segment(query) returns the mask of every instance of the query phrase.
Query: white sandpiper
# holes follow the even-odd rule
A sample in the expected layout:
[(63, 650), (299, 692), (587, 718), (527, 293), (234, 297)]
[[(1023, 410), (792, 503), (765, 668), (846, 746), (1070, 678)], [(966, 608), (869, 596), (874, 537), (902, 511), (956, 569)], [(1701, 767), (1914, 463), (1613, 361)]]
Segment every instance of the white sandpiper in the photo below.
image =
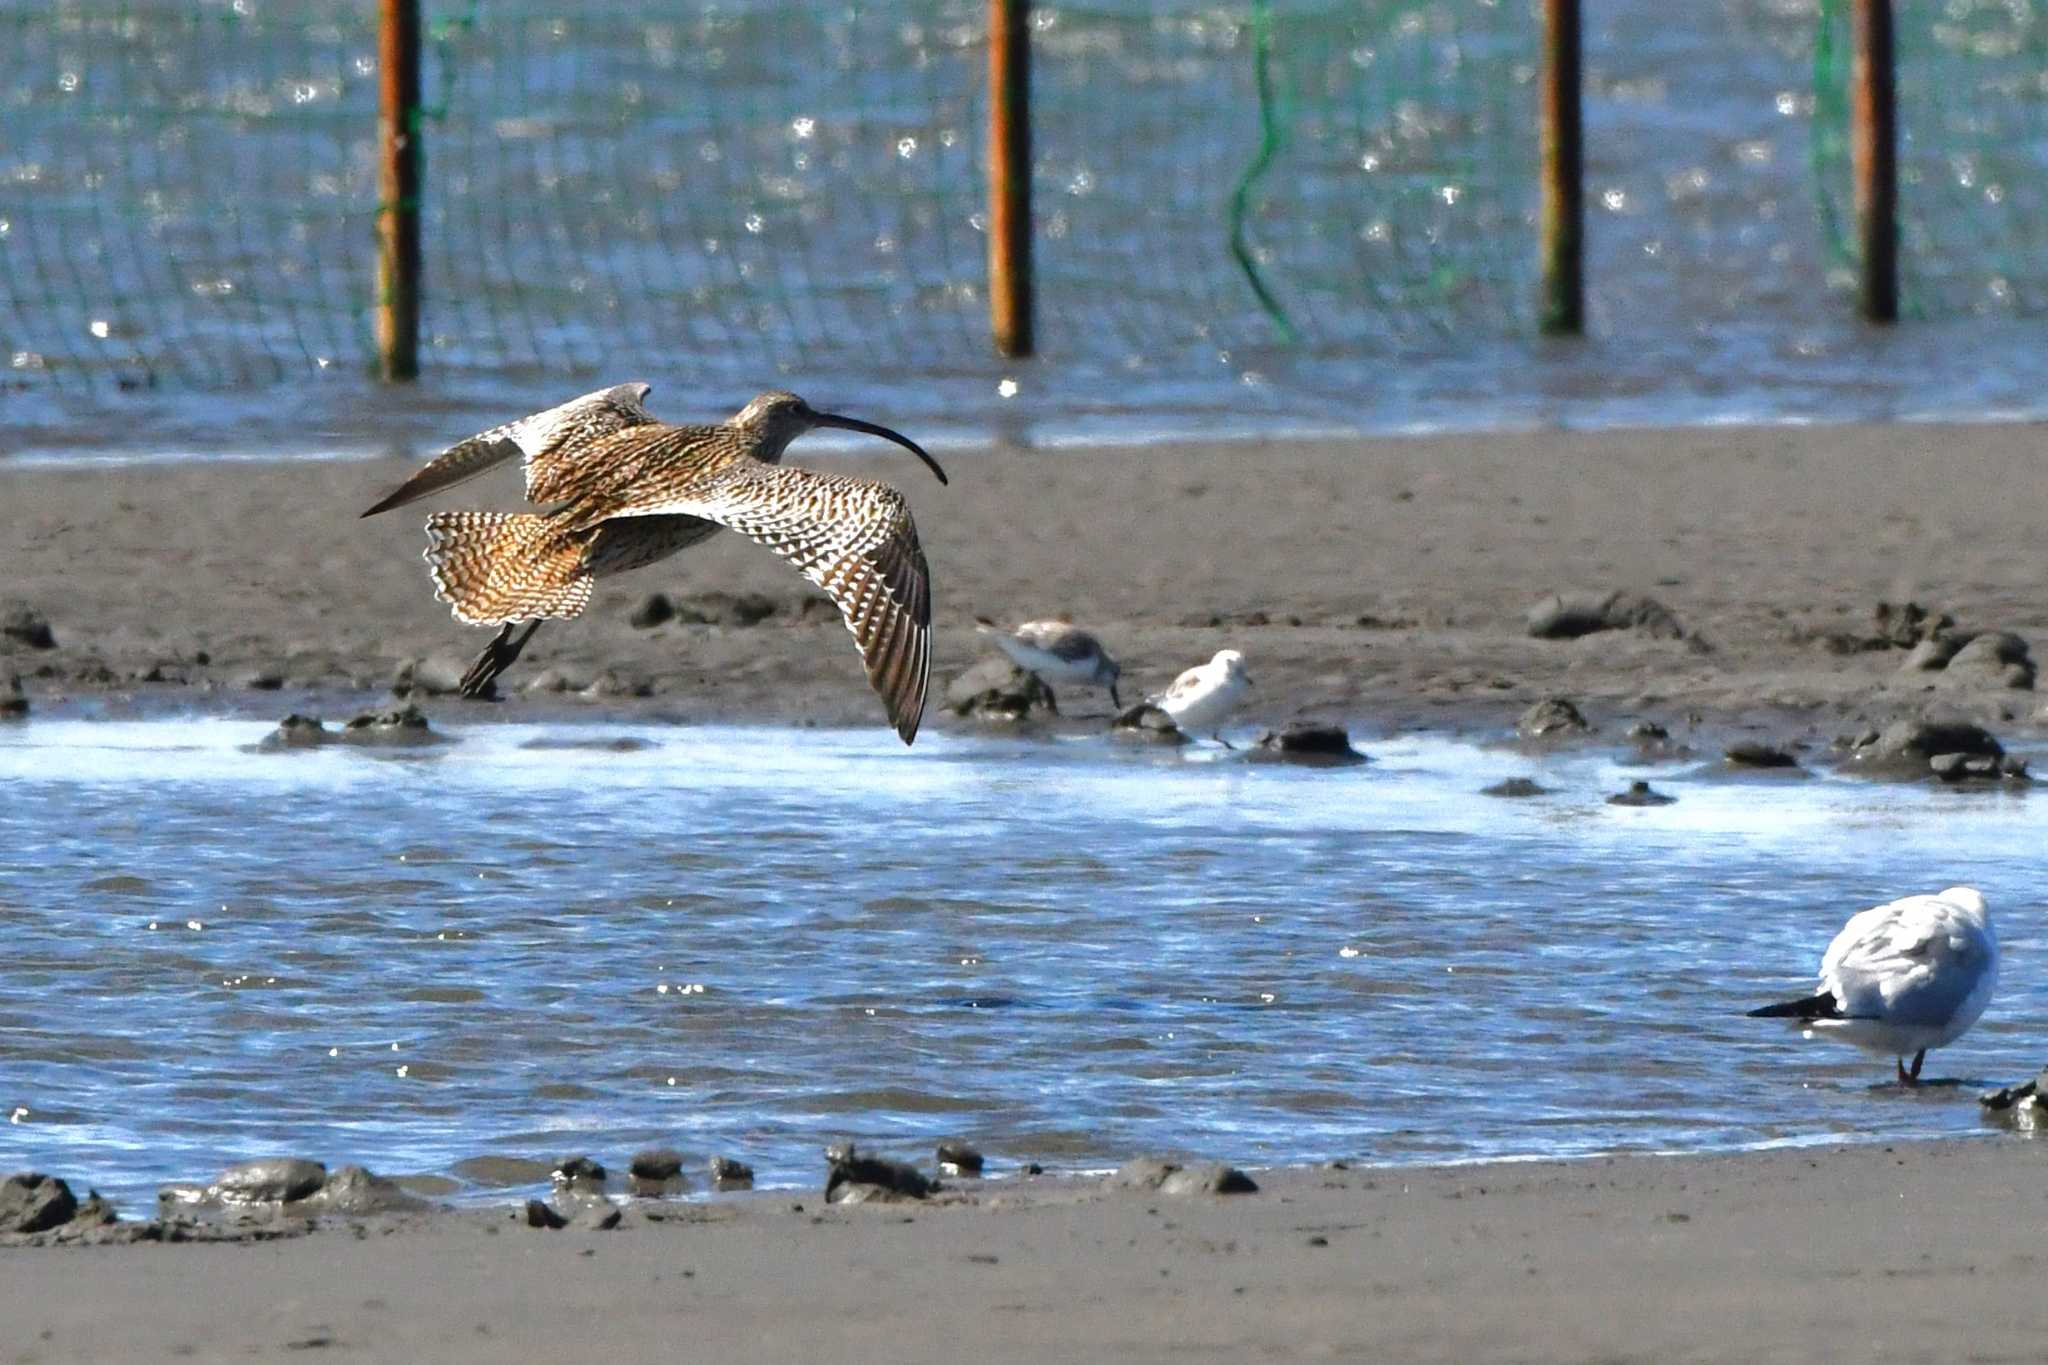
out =
[(1234, 649), (1219, 650), (1208, 663), (1185, 670), (1166, 691), (1147, 700), (1167, 714), (1182, 731), (1192, 734), (1207, 734), (1225, 746), (1235, 748), (1219, 734), (1221, 722), (1238, 707), (1253, 681), (1245, 670), (1242, 654)]
[(1094, 635), (1063, 620), (1026, 621), (1008, 632), (986, 617), (976, 617), (977, 629), (1019, 667), (1037, 676), (1051, 690), (1052, 683), (1102, 686), (1108, 690), (1113, 705), (1121, 709), (1117, 686), (1121, 670)]
[[(1936, 894), (1910, 896), (1854, 914), (1830, 944), (1821, 961), (1818, 994), (1749, 1011), (1751, 1017), (1782, 1017), (1876, 1053), (1895, 1056), (1900, 1085), (1917, 1085), (1926, 1051), (1953, 1043), (1977, 1021), (1990, 999), (1998, 974), (1999, 950), (1986, 901), (1973, 887), (1952, 887)], [(1913, 1053), (1910, 1069), (1903, 1058)]]

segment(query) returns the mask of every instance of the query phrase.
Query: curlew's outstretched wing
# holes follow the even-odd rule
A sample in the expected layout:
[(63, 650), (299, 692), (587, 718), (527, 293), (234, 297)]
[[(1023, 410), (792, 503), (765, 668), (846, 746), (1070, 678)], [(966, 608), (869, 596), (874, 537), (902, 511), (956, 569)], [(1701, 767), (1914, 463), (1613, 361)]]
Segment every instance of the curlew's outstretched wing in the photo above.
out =
[(907, 502), (896, 489), (876, 481), (740, 460), (687, 491), (645, 493), (647, 501), (577, 508), (581, 519), (687, 514), (731, 528), (776, 552), (832, 597), (861, 650), (870, 684), (884, 702), (891, 723), (907, 745), (914, 740), (925, 705), (930, 671), (930, 576)]
[(398, 507), (466, 481), (514, 457), (524, 457), (528, 501), (546, 503), (562, 500), (565, 478), (574, 470), (572, 457), (591, 442), (625, 429), (655, 421), (642, 404), (652, 386), (636, 381), (587, 394), (553, 408), (492, 429), (457, 443), (431, 461), (393, 492), (361, 514), (364, 518)]

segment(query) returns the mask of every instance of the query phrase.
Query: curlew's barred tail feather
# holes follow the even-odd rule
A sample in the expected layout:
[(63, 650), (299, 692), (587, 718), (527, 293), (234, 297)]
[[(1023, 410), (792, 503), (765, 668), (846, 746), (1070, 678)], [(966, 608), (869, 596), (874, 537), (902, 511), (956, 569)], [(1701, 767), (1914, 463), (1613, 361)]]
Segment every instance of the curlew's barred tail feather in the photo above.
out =
[(427, 522), (428, 547), (425, 553), (439, 598), (450, 604), (457, 618), (472, 625), (497, 625), (521, 620), (576, 617), (585, 609), (594, 584), (586, 563), (586, 535), (566, 535), (551, 529), (545, 515), (472, 512), (434, 514)]

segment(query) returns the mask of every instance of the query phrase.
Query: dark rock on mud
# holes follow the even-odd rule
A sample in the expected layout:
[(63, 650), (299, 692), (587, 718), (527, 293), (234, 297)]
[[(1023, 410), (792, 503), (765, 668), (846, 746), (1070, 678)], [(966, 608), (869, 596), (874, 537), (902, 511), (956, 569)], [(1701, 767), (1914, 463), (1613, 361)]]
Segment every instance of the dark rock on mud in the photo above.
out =
[(1797, 770), (1801, 767), (1796, 757), (1787, 750), (1762, 741), (1744, 740), (1728, 746), (1724, 752), (1725, 762), (1735, 767), (1776, 770)]
[(1569, 639), (1609, 630), (1639, 630), (1657, 639), (1681, 639), (1686, 634), (1675, 615), (1656, 600), (1633, 593), (1616, 592), (1553, 594), (1529, 608), (1524, 617), (1529, 636), (1547, 639)]
[(553, 1164), (524, 1157), (496, 1155), (483, 1155), (459, 1160), (450, 1168), (453, 1175), (464, 1181), (488, 1188), (509, 1188), (551, 1179)]
[(1880, 601), (1872, 611), (1872, 641), (1884, 647), (1911, 649), (1921, 643), (1938, 638), (1953, 628), (1955, 619), (1946, 612), (1931, 612), (1916, 603), (1893, 604)]
[(1628, 807), (1648, 807), (1672, 804), (1677, 799), (1653, 789), (1647, 781), (1637, 780), (1632, 782), (1627, 790), (1607, 798), (1607, 804)]
[(758, 592), (732, 592), (713, 590), (673, 599), (674, 616), (680, 623), (715, 625), (742, 628), (754, 626), (778, 613), (780, 605), (775, 599)]
[(1994, 631), (1973, 636), (1949, 659), (1937, 678), (1938, 685), (1945, 687), (1971, 687), (2031, 690), (2035, 685), (2036, 671), (2026, 640), (2010, 632)]
[(607, 1171), (601, 1163), (588, 1155), (576, 1155), (562, 1160), (550, 1174), (551, 1181), (559, 1189), (581, 1193), (601, 1193), (607, 1178)]
[(78, 1203), (67, 1183), (60, 1178), (36, 1172), (21, 1172), (9, 1176), (0, 1183), (0, 1233), (38, 1233), (57, 1227), (70, 1221), (78, 1209)]
[(650, 629), (674, 620), (676, 613), (672, 601), (665, 593), (655, 592), (647, 595), (628, 614), (628, 624), (637, 629)]
[(455, 694), (460, 691), (461, 681), (468, 669), (468, 663), (446, 655), (406, 660), (400, 664), (394, 675), (391, 690), (394, 695), (404, 697), (420, 695), (435, 696)]
[(1138, 702), (1117, 714), (1111, 724), (1111, 739), (1119, 743), (1150, 744), (1177, 747), (1191, 742), (1166, 712), (1149, 702)]
[(1871, 776), (1909, 780), (1933, 776), (1954, 780), (1968, 776), (2025, 779), (2025, 763), (2007, 760), (2003, 747), (1983, 726), (1961, 719), (1905, 719), (1893, 723), (1880, 732), (1865, 731), (1852, 742), (1850, 759), (1853, 769)]
[(43, 650), (55, 648), (57, 643), (48, 619), (38, 610), (25, 604), (13, 603), (0, 609), (0, 640), (32, 649)]
[(710, 1173), (715, 1188), (724, 1191), (751, 1189), (754, 1183), (754, 1172), (749, 1164), (724, 1156), (713, 1156), (710, 1160)]
[(524, 1220), (527, 1226), (540, 1229), (560, 1229), (567, 1225), (568, 1219), (550, 1205), (538, 1199), (529, 1198), (524, 1205)]
[(1516, 722), (1516, 734), (1524, 739), (1552, 739), (1587, 733), (1591, 727), (1574, 703), (1566, 698), (1549, 698), (1533, 704), (1524, 711)]
[(962, 1141), (949, 1139), (939, 1142), (936, 1149), (936, 1159), (942, 1173), (958, 1176), (980, 1176), (984, 1167), (984, 1158), (981, 1152)]
[(642, 1150), (630, 1158), (628, 1169), (629, 1175), (636, 1180), (655, 1182), (665, 1182), (680, 1178), (685, 1158), (680, 1152), (667, 1148)]
[(833, 1144), (824, 1152), (829, 1167), (824, 1199), (829, 1203), (874, 1202), (879, 1194), (924, 1198), (938, 1189), (939, 1185), (908, 1163), (861, 1153), (852, 1142)]
[(580, 695), (594, 699), (621, 698), (643, 698), (655, 694), (654, 682), (646, 675), (627, 669), (608, 667), (599, 672), (581, 691)]
[(1279, 732), (1267, 732), (1257, 740), (1250, 755), (1255, 760), (1293, 762), (1313, 766), (1342, 766), (1367, 763), (1367, 756), (1352, 747), (1347, 732), (1342, 726), (1318, 723), (1296, 723)]
[(1549, 794), (1550, 789), (1544, 787), (1532, 779), (1524, 777), (1512, 777), (1482, 789), (1479, 794), (1492, 797), (1516, 799), (1536, 797)]
[(2048, 1069), (2044, 1069), (2034, 1080), (1986, 1092), (1979, 1096), (1985, 1119), (2019, 1131), (2036, 1134), (2048, 1128)]
[(432, 730), (424, 713), (417, 706), (409, 705), (403, 708), (383, 713), (367, 713), (354, 717), (338, 730), (329, 729), (320, 719), (295, 713), (288, 716), (256, 746), (261, 752), (313, 748), (329, 744), (342, 744), (401, 747), (439, 743), (443, 738)]
[(324, 1164), (300, 1158), (280, 1157), (247, 1161), (228, 1167), (207, 1191), (212, 1198), (224, 1204), (286, 1203), (305, 1199), (326, 1185), (328, 1174)]
[(1188, 1166), (1157, 1158), (1137, 1158), (1127, 1163), (1109, 1178), (1110, 1187), (1157, 1193), (1171, 1197), (1256, 1193), (1257, 1184), (1239, 1169), (1220, 1163), (1198, 1163)]
[(1937, 779), (1946, 783), (1959, 783), (1973, 781), (1995, 781), (2018, 785), (2032, 784), (2026, 761), (2009, 756), (2002, 758), (1954, 753), (1936, 755), (1928, 760), (1929, 769)]
[(1033, 674), (1016, 667), (1005, 658), (996, 657), (980, 661), (955, 678), (946, 689), (946, 707), (959, 717), (998, 723), (1015, 723), (1043, 715), (1057, 715), (1057, 706), (1051, 689)]
[(293, 713), (286, 716), (273, 731), (257, 744), (260, 750), (271, 751), (314, 747), (336, 740), (338, 735), (327, 730), (321, 719)]
[(360, 1165), (344, 1165), (330, 1174), (320, 1188), (304, 1198), (301, 1204), (305, 1209), (350, 1216), (367, 1216), (377, 1214), (418, 1211), (431, 1207), (427, 1202), (405, 1191), (392, 1181), (375, 1175)]
[(1944, 636), (1923, 640), (1913, 646), (1900, 666), (1900, 672), (1937, 672), (1945, 669), (1962, 647), (1961, 642), (1951, 637)]
[(591, 685), (590, 675), (576, 672), (559, 665), (548, 665), (532, 676), (521, 689), (528, 694), (553, 694), (583, 691)]
[(434, 733), (425, 714), (414, 704), (383, 713), (364, 713), (350, 719), (344, 726), (339, 738), (344, 743), (392, 745), (420, 745), (440, 742), (441, 737)]
[(0, 720), (13, 720), (25, 718), (29, 714), (30, 704), (23, 690), (19, 676), (10, 675), (7, 684), (0, 688)]
[(234, 677), (233, 685), (247, 690), (268, 691), (282, 690), (286, 680), (283, 667), (267, 663), (244, 670)]

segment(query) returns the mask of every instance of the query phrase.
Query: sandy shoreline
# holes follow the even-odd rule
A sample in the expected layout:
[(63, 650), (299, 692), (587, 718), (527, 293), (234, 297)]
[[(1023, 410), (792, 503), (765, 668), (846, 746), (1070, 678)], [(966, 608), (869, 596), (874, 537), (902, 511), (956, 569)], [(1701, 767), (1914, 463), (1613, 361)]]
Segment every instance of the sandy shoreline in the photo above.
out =
[[(406, 1361), (699, 1356), (721, 1360), (1592, 1359), (2035, 1358), (2041, 1146), (1997, 1137), (1876, 1147), (1445, 1168), (1260, 1173), (1261, 1194), (1175, 1201), (1068, 1181), (991, 1183), (959, 1205), (825, 1209), (815, 1195), (763, 1194), (601, 1232), (532, 1230), (494, 1210), (334, 1224), (313, 1236), (250, 1246), (0, 1248), (11, 1360), (210, 1359), (317, 1348)], [(969, 724), (942, 712), (944, 683), (982, 657), (970, 620), (1068, 614), (1104, 635), (1135, 694), (1227, 645), (1246, 652), (1260, 681), (1241, 728), (1335, 718), (1365, 736), (1413, 727), (1497, 733), (1532, 701), (1574, 697), (1606, 741), (1645, 718), (1706, 745), (1749, 733), (1823, 754), (1831, 738), (1930, 711), (1965, 716), (2024, 743), (2048, 732), (2037, 692), (1900, 670), (1908, 651), (1875, 639), (1875, 604), (1914, 601), (1970, 629), (2041, 638), (2039, 427), (1892, 426), (1457, 436), (954, 456), (952, 488), (937, 488), (906, 460), (805, 455), (794, 461), (886, 477), (910, 494), (935, 574), (935, 728)], [(0, 637), (0, 699), (16, 673), (37, 716), (186, 708), (268, 718), (379, 707), (406, 660), (466, 662), (483, 641), (431, 598), (417, 515), (355, 520), (412, 462), (0, 470), (0, 605), (25, 602), (52, 623), (54, 649)], [(542, 632), (510, 682), (616, 680), (600, 699), (515, 690), (501, 707), (433, 698), (435, 719), (623, 717), (882, 726), (841, 626), (803, 606), (810, 592), (768, 554), (729, 536), (602, 589), (589, 616)], [(1551, 592), (1622, 591), (1652, 596), (1677, 616), (1683, 637), (1620, 629), (1566, 641), (1529, 638), (1524, 611)], [(627, 614), (655, 590), (723, 613), (732, 594), (763, 593), (775, 610), (762, 622), (632, 626)], [(514, 480), (451, 493), (436, 506), (515, 507)], [(1104, 701), (1084, 694), (1066, 709), (1101, 716)]]
[[(1155, 688), (1225, 644), (1245, 651), (1261, 684), (1241, 720), (1246, 730), (1317, 716), (1373, 729), (1499, 727), (1538, 698), (1572, 696), (1603, 727), (1641, 716), (1682, 723), (1695, 714), (1785, 740), (1818, 740), (1935, 706), (2005, 729), (2042, 726), (2036, 695), (1899, 672), (1904, 650), (1875, 647), (1870, 618), (1876, 603), (1916, 601), (1970, 629), (2042, 634), (2048, 606), (2039, 593), (2037, 426), (1904, 426), (1549, 433), (958, 454), (952, 487), (937, 487), (909, 459), (810, 454), (809, 463), (890, 478), (911, 496), (935, 576), (934, 725), (960, 724), (942, 713), (943, 685), (984, 655), (970, 621), (1066, 614), (1097, 629), (1125, 662), (1127, 691)], [(10, 470), (0, 461), (0, 596), (38, 608), (54, 626), (54, 651), (0, 641), (0, 673), (19, 672), (31, 702), (112, 696), (267, 713), (315, 705), (333, 714), (379, 701), (407, 659), (467, 663), (486, 635), (452, 622), (425, 580), (419, 515), (354, 516), (411, 466), (397, 459), (363, 463)], [(758, 547), (725, 536), (656, 567), (605, 583), (584, 619), (544, 630), (509, 679), (507, 713), (588, 713), (572, 695), (515, 691), (546, 671), (571, 688), (610, 677), (605, 708), (680, 719), (870, 724), (880, 716), (837, 621), (803, 607), (810, 589)], [(1530, 639), (1523, 613), (1547, 593), (1591, 590), (1648, 594), (1676, 614), (1686, 639), (1615, 630), (1574, 640)], [(723, 594), (762, 593), (775, 612), (757, 625), (674, 623), (638, 630), (626, 618), (655, 590), (724, 612)], [(516, 475), (445, 494), (436, 506), (516, 507)], [(1082, 695), (1066, 709), (1102, 712), (1102, 699)]]
[(537, 1230), (504, 1209), (327, 1223), (310, 1236), (250, 1245), (82, 1247), (53, 1252), (0, 1249), (0, 1276), (8, 1286), (10, 1361), (221, 1359), (322, 1348), (366, 1359), (426, 1362), (550, 1358), (856, 1361), (1265, 1359), (1576, 1360), (2036, 1359), (2042, 1146), (2007, 1137), (1861, 1147), (1436, 1168), (1260, 1171), (1255, 1195), (1173, 1197), (1079, 1180), (997, 1181), (930, 1203), (827, 1207), (815, 1193), (770, 1192), (707, 1205), (631, 1205), (615, 1230)]

